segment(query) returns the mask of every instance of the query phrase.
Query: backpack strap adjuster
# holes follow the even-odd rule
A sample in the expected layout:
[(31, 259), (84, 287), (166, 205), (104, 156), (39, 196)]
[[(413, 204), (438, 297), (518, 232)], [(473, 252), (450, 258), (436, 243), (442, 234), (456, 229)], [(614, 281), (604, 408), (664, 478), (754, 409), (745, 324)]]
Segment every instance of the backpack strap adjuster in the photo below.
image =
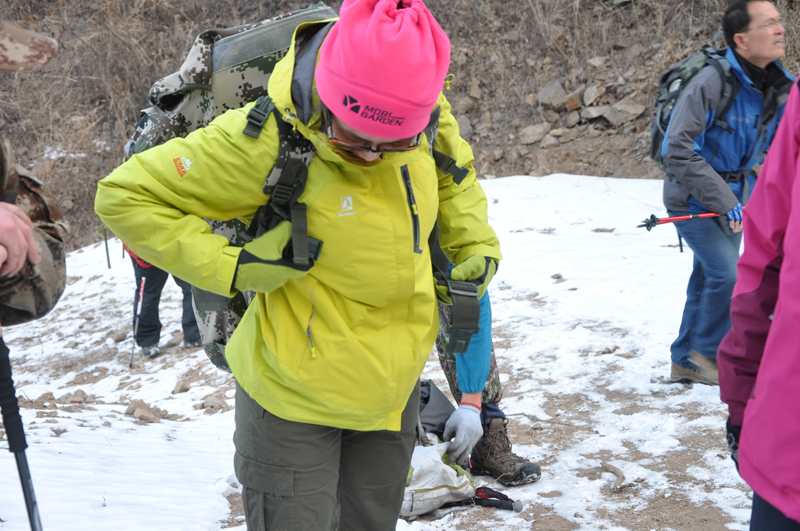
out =
[(274, 107), (274, 104), (271, 98), (262, 96), (256, 101), (256, 105), (253, 106), (248, 113), (247, 118), (248, 123), (244, 128), (243, 133), (254, 138), (258, 138), (263, 127), (268, 118), (271, 111)]
[(451, 320), (447, 325), (443, 339), (445, 352), (456, 354), (465, 353), (473, 335), (479, 332), (480, 304), (478, 297), (478, 287), (471, 282), (455, 281), (445, 277), (449, 290), (449, 294), (452, 300), (452, 313)]
[(272, 200), (275, 205), (284, 205), (291, 197), (293, 190), (293, 186), (287, 186), (279, 182), (276, 184), (271, 196)]

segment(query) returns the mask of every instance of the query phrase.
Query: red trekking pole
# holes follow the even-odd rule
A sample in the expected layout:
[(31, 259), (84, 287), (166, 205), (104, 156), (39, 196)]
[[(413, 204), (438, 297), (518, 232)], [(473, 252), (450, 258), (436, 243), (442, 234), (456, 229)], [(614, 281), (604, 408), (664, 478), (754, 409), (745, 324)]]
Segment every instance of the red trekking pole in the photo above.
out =
[(717, 217), (721, 216), (721, 214), (713, 213), (703, 213), (699, 214), (693, 214), (663, 218), (659, 218), (652, 214), (650, 218), (643, 220), (641, 225), (636, 226), (639, 228), (646, 227), (648, 231), (658, 225), (694, 219)]
[(129, 368), (132, 368), (134, 356), (136, 345), (136, 336), (138, 329), (139, 321), (146, 278), (143, 274), (141, 281), (138, 297), (136, 301), (134, 315), (133, 343), (131, 353)]

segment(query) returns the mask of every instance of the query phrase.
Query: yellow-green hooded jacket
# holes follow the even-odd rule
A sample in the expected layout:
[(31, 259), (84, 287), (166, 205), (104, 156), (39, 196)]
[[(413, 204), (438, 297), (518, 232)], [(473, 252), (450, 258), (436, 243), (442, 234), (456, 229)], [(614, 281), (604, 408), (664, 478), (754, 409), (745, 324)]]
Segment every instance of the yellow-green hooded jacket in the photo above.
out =
[[(320, 131), (321, 110), (314, 86), (295, 88), (296, 103), (292, 96), (292, 78), (314, 79), (295, 73), (295, 44), (274, 70), (269, 82), (269, 92), (277, 107), (316, 147), (301, 202), (308, 206), (308, 235), (324, 242), (319, 260), (305, 277), (287, 282), (273, 292), (257, 294), (226, 348), (226, 356), (240, 386), (265, 409), (286, 420), (358, 430), (399, 430), (402, 411), (432, 349), (439, 325), (429, 249), (425, 241), (438, 219), (441, 247), (456, 265), (474, 254), (501, 259), (497, 237), (488, 223), (486, 198), (474, 174), (472, 150), (458, 134), (458, 125), (444, 96), (439, 96), (440, 126), (436, 147), (471, 171), (460, 184), (437, 169), (426, 144), (411, 152), (390, 154), (369, 164), (333, 147), (325, 133)], [(95, 209), (104, 222), (142, 258), (205, 290), (231, 297), (240, 247), (230, 246), (225, 237), (213, 235), (203, 217), (222, 220), (238, 218), (248, 223), (267, 198), (261, 190), (278, 152), (279, 139), (274, 117), (270, 117), (258, 139), (242, 134), (250, 106), (226, 113), (184, 139), (175, 139), (135, 156), (99, 183)], [(407, 166), (414, 194), (408, 192), (401, 174), (401, 167)], [(415, 243), (414, 215), (420, 228)]]

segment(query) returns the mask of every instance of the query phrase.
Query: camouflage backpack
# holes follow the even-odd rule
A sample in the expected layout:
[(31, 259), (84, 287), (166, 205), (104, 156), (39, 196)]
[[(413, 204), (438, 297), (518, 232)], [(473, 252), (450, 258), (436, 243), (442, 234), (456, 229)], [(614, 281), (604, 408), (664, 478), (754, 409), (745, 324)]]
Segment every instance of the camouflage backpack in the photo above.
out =
[[(143, 110), (132, 137), (125, 146), (126, 155), (131, 156), (177, 137), (184, 137), (194, 130), (207, 126), (213, 119), (231, 109), (240, 108), (267, 95), (268, 80), (275, 65), (286, 55), (296, 28), (300, 24), (335, 19), (338, 15), (328, 6), (320, 2), (313, 7), (254, 23), (228, 28), (206, 30), (197, 36), (182, 66), (178, 71), (155, 82), (147, 96), (152, 107)], [(241, 319), (254, 294), (242, 291), (230, 299), (193, 287), (194, 305), (205, 352), (214, 365), (223, 370), (230, 371), (224, 356), (225, 344)], [(282, 140), (275, 170), (278, 174), (292, 154), (302, 153), (306, 164), (314, 154), (313, 146), (289, 128), (288, 133), (281, 132)], [(238, 220), (222, 221), (206, 219), (214, 233), (224, 236), (234, 245), (241, 246), (249, 239), (246, 225)]]
[[(147, 98), (154, 106), (144, 110), (132, 136), (125, 147), (126, 154), (130, 156), (208, 125), (217, 116), (230, 109), (240, 108), (253, 101), (257, 104), (250, 110), (243, 134), (258, 137), (270, 114), (275, 114), (280, 140), (279, 152), (274, 166), (265, 179), (264, 193), (270, 198), (258, 211), (250, 227), (238, 220), (223, 221), (207, 219), (213, 233), (224, 236), (234, 245), (239, 246), (271, 229), (281, 220), (292, 219), (293, 260), (300, 261), (318, 257), (322, 243), (308, 236), (304, 205), (296, 201), (304, 190), (308, 165), (316, 152), (313, 145), (282, 118), (267, 92), (269, 76), (277, 62), (286, 55), (296, 28), (299, 24), (336, 19), (338, 15), (322, 2), (313, 7), (256, 23), (224, 29), (207, 30), (198, 36), (180, 70), (154, 83)], [(194, 306), (205, 352), (214, 365), (230, 373), (224, 353), (227, 342), (243, 316), (254, 294), (250, 292), (240, 292), (231, 299), (193, 287)], [(454, 314), (443, 343), (465, 351), (470, 334), (477, 331), (477, 299), (457, 293), (452, 298), (466, 301), (458, 306), (465, 309)], [(435, 109), (424, 132), (437, 167), (460, 183), (469, 171), (455, 164), (455, 159), (434, 149), (438, 131), (439, 109)], [(331, 25), (319, 24), (303, 31), (302, 41), (319, 47)], [(447, 260), (437, 243), (431, 254), (446, 264)]]

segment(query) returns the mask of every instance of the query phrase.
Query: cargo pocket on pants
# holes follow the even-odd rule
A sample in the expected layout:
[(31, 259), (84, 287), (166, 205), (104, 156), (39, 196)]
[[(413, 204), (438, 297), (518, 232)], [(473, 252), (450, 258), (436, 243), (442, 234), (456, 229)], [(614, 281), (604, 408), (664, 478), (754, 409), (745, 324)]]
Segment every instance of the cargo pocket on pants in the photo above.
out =
[(294, 530), (299, 528), (296, 500), (292, 499), (294, 492), (294, 473), (292, 468), (268, 465), (246, 458), (237, 451), (234, 458), (234, 467), (237, 478), (243, 487), (243, 502), (246, 522), (248, 530), (265, 531), (275, 526), (279, 529)]

